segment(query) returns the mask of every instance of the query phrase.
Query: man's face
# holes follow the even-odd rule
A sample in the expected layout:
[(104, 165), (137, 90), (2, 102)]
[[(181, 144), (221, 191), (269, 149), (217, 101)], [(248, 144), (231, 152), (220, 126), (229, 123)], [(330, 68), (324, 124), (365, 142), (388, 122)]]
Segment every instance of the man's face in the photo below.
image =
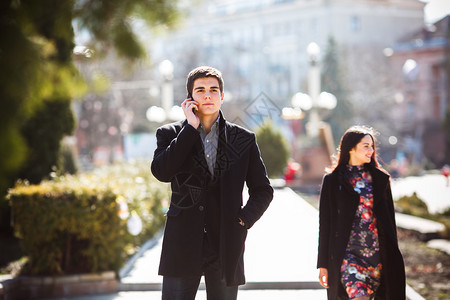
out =
[(224, 93), (220, 93), (219, 83), (217, 79), (213, 77), (206, 77), (204, 78), (199, 78), (194, 81), (193, 86), (192, 98), (198, 103), (198, 109), (197, 113), (199, 117), (204, 116), (217, 115), (221, 107), (223, 101)]

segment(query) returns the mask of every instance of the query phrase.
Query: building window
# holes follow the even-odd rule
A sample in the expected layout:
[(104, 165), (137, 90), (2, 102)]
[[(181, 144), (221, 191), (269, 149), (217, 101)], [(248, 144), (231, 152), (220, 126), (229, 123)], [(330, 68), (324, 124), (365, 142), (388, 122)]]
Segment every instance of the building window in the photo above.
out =
[(414, 82), (418, 79), (419, 71), (419, 67), (417, 63), (414, 59), (407, 59), (403, 65), (402, 68), (403, 73), (405, 81)]
[(351, 16), (350, 21), (350, 27), (352, 32), (359, 32), (361, 29), (361, 22), (359, 16)]
[(445, 73), (441, 66), (437, 65), (432, 65), (431, 92), (431, 97), (433, 101), (432, 103), (433, 107), (433, 118), (441, 120), (445, 118), (446, 108), (445, 101), (442, 96), (445, 90)]

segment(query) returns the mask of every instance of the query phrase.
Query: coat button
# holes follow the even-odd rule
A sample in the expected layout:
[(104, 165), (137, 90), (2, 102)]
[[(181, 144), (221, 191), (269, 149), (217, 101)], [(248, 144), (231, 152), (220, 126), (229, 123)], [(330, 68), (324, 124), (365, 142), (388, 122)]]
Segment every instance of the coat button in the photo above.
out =
[(201, 205), (198, 207), (199, 211), (203, 211), (204, 210), (204, 206)]

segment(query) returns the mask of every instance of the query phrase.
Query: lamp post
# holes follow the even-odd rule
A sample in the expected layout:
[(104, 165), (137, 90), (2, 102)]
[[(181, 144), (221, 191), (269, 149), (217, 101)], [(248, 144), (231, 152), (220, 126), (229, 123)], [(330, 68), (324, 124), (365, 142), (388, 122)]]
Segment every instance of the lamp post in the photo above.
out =
[(320, 47), (315, 43), (313, 42), (308, 45), (307, 50), (310, 65), (308, 73), (308, 92), (310, 96), (311, 100), (311, 108), (310, 112), (309, 121), (306, 125), (306, 128), (309, 135), (313, 137), (317, 137), (319, 133), (319, 129), (321, 120), (319, 113), (319, 109), (326, 109), (331, 110), (335, 108), (337, 103), (336, 97), (333, 94), (325, 92), (321, 92), (320, 63), (319, 57), (320, 55)]
[(291, 103), (292, 107), (285, 107), (282, 111), (282, 117), (285, 119), (300, 119), (304, 117), (304, 111), (309, 111), (309, 120), (307, 124), (307, 131), (309, 136), (314, 137), (318, 135), (321, 119), (319, 113), (320, 109), (332, 110), (336, 107), (337, 101), (336, 97), (332, 94), (324, 91), (320, 92), (321, 88), (320, 69), (319, 62), (320, 48), (315, 42), (308, 44), (307, 50), (310, 66), (308, 73), (308, 94), (300, 92), (296, 93), (291, 99)]
[(163, 82), (161, 88), (162, 106), (167, 116), (168, 116), (173, 105), (173, 82), (172, 84), (173, 76), (173, 65), (171, 61), (167, 60), (163, 60), (159, 65), (159, 71), (163, 78)]
[(172, 62), (168, 60), (163, 60), (159, 65), (159, 71), (163, 78), (163, 81), (161, 85), (161, 107), (157, 106), (150, 106), (146, 112), (146, 116), (148, 120), (153, 122), (162, 123), (167, 120), (171, 120), (173, 121), (182, 119), (184, 116), (181, 106), (173, 106), (174, 101), (173, 86), (173, 70), (174, 70)]
[(330, 93), (321, 91), (320, 64), (320, 47), (315, 43), (310, 43), (307, 48), (309, 64), (308, 77), (308, 94), (300, 92), (296, 93), (291, 99), (291, 103), (292, 107), (283, 108), (282, 113), (283, 118), (288, 119), (303, 119), (306, 111), (309, 116), (308, 121), (305, 125), (307, 135), (302, 140), (300, 158), (303, 169), (303, 178), (306, 180), (316, 180), (323, 176), (323, 170), (329, 163), (330, 156), (334, 150), (334, 146), (330, 126), (322, 121), (320, 113), (326, 110), (332, 111), (336, 106), (337, 101), (335, 96)]
[(315, 42), (308, 44), (307, 51), (310, 65), (308, 73), (308, 92), (311, 99), (311, 108), (309, 122), (306, 127), (308, 132), (311, 136), (318, 136), (318, 125), (320, 121), (317, 109), (317, 104), (319, 96), (320, 90), (320, 73), (319, 62), (320, 48)]

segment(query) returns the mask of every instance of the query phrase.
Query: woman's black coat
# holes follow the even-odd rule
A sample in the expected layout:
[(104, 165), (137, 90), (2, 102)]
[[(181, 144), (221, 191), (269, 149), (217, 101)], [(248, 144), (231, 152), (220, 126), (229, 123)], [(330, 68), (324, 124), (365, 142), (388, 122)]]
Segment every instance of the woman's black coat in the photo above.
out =
[[(204, 236), (205, 214), (204, 206), (206, 200), (204, 196), (211, 177), (207, 165), (199, 132), (185, 120), (160, 127), (157, 131), (157, 146), (151, 168), (155, 177), (164, 182), (171, 182), (172, 193), (170, 206), (168, 211), (159, 271), (160, 275), (177, 277), (202, 275), (202, 247)], [(269, 183), (256, 141), (255, 134), (241, 127), (226, 121), (220, 112), (218, 149), (214, 172), (220, 186), (220, 258), (223, 275), (228, 286), (245, 284), (243, 254), (247, 231), (263, 214), (273, 198), (273, 190)], [(245, 205), (243, 205), (243, 191), (244, 181), (247, 185), (249, 197)], [(246, 226), (239, 225), (238, 217), (242, 219)], [(189, 208), (183, 207), (186, 203), (190, 203)]]
[[(324, 176), (320, 197), (320, 220), (318, 256), (317, 268), (326, 268), (328, 272), (328, 299), (349, 299), (340, 280), (340, 270), (349, 238), (354, 218), (360, 199), (359, 194), (355, 192), (344, 174), (345, 171), (337, 167), (333, 172)], [(376, 293), (376, 299), (395, 300), (405, 300), (405, 276), (403, 259), (398, 246), (395, 218), (389, 174), (366, 163), (365, 167), (369, 170), (372, 177), (374, 198), (373, 209), (374, 214), (377, 219), (377, 226), (379, 234), (380, 249), (382, 264), (382, 273), (381, 284)]]

